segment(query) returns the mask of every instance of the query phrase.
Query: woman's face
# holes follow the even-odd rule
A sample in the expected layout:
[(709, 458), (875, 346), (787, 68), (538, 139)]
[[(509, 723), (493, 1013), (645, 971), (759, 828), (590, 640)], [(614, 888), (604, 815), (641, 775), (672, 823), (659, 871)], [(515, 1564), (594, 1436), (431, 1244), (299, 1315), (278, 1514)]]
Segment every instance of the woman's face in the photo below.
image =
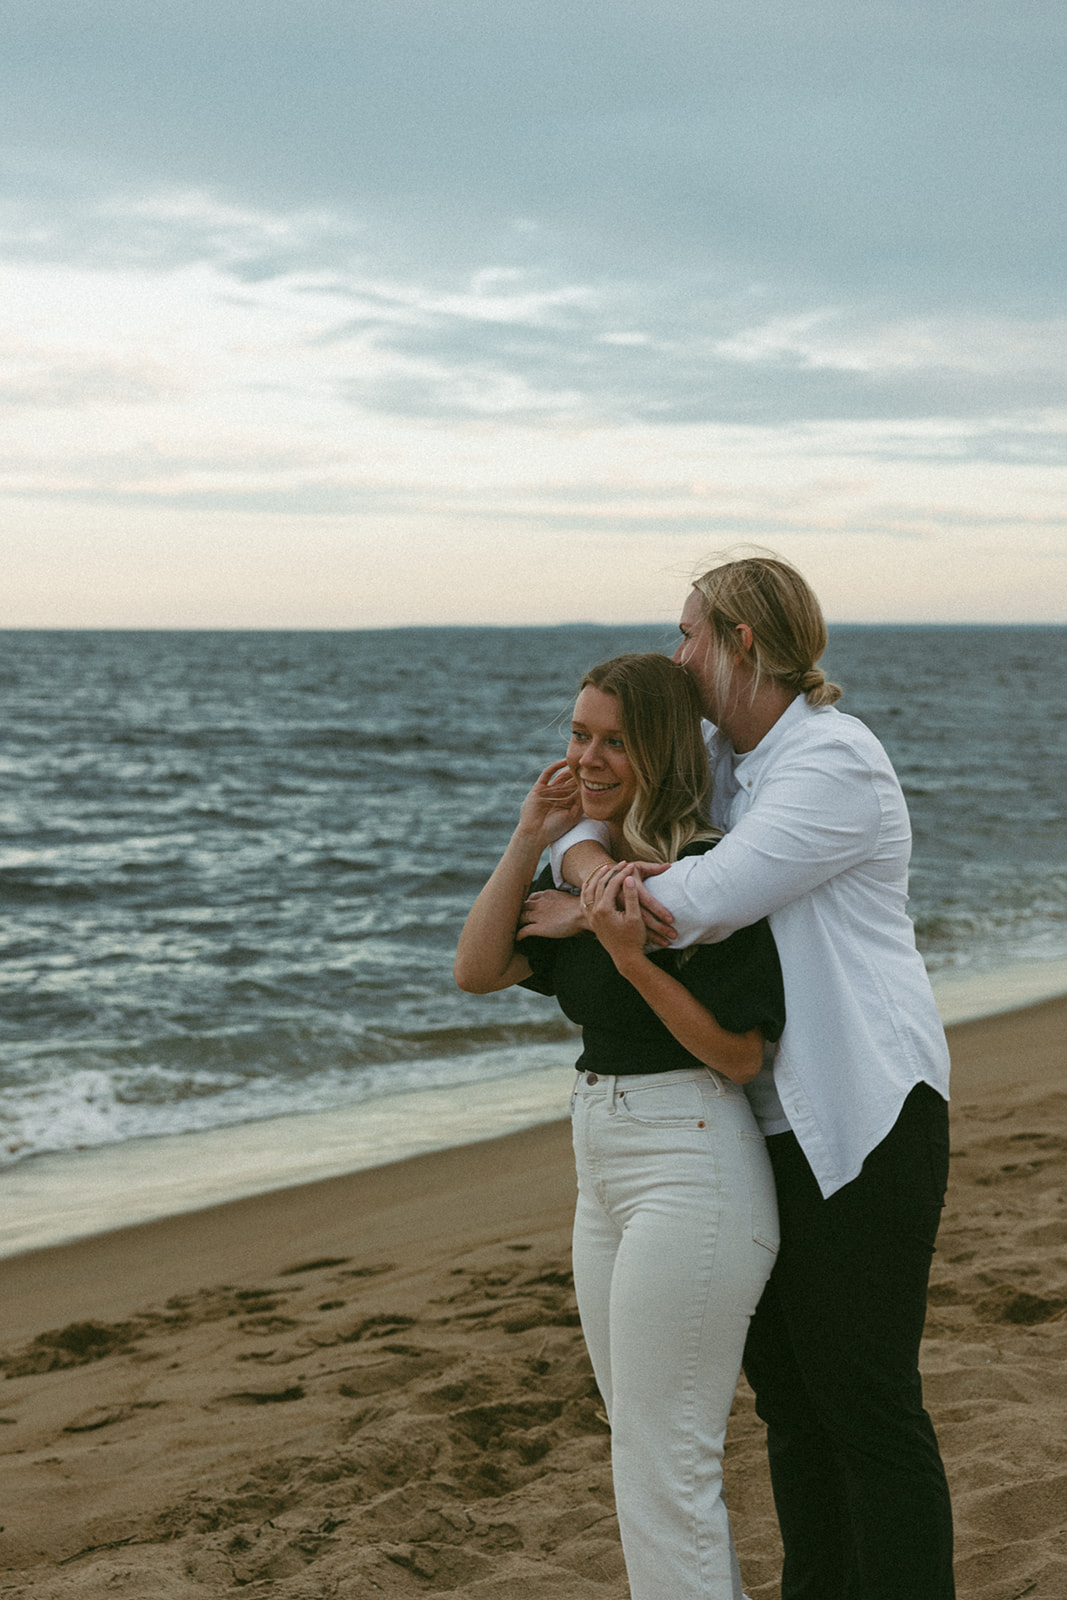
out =
[[(687, 597), (679, 623), (682, 639), (671, 660), (685, 670), (696, 686), (705, 717), (726, 733), (731, 733), (731, 714), (738, 690), (738, 664), (740, 656), (735, 657), (723, 682), (719, 675), (719, 658), (722, 648), (705, 617), (703, 596), (694, 588)], [(720, 695), (725, 695), (726, 704), (720, 704)]]
[(579, 784), (582, 807), (586, 817), (605, 822), (620, 822), (625, 817), (636, 794), (637, 778), (625, 749), (617, 696), (588, 685), (581, 690), (575, 705), (566, 759)]
[(713, 722), (719, 723), (715, 701), (715, 667), (716, 645), (704, 613), (702, 595), (694, 588), (687, 597), (679, 622), (682, 639), (672, 658), (673, 662), (684, 669), (696, 685), (705, 715)]

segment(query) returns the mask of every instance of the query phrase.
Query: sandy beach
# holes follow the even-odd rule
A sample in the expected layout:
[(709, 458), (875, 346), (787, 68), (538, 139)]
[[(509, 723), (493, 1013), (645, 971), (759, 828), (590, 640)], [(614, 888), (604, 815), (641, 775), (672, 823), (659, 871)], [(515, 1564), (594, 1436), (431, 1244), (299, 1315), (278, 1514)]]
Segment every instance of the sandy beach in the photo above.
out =
[[(569, 1230), (574, 1184), (566, 1125), (556, 1124), (12, 1257), (0, 1263), (4, 1381), (0, 1394), (0, 1595), (39, 1600), (97, 1600), (113, 1594), (173, 1600), (266, 1595), (302, 1600), (422, 1596), (482, 1600), (624, 1600), (627, 1590), (612, 1507), (607, 1430), (581, 1341), (569, 1278)], [(935, 1266), (923, 1363), (927, 1400), (940, 1434), (956, 1502), (960, 1600), (1059, 1600), (1067, 1590), (1067, 1226), (1063, 1155), (1067, 1146), (1066, 999), (950, 1028), (954, 1063), (953, 1178)], [(728, 1438), (728, 1492), (746, 1587), (755, 1600), (777, 1600), (778, 1546), (759, 1423), (742, 1386)]]

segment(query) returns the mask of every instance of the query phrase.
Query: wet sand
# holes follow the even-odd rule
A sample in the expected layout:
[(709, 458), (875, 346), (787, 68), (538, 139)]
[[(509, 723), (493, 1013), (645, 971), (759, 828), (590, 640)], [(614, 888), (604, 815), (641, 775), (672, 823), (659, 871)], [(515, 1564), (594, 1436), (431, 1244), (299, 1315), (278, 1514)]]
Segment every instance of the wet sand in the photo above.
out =
[[(16, 1600), (100, 1600), (109, 1595), (179, 1600), (268, 1595), (290, 1600), (359, 1600), (372, 1596), (510, 1600), (624, 1600), (627, 1592), (611, 1499), (607, 1430), (581, 1342), (569, 1279), (569, 1229), (574, 1183), (566, 1126), (555, 1122), (502, 1138), (199, 1211), (0, 1261), (4, 1382), (0, 1390), (0, 1595)], [(923, 1363), (928, 1404), (939, 1430), (956, 1503), (960, 1600), (1059, 1600), (1067, 1590), (1067, 1199), (1063, 1180), (1067, 1134), (1067, 1000), (954, 1027), (953, 1179), (935, 1267)], [(777, 1600), (778, 1545), (759, 1424), (743, 1387), (730, 1426), (727, 1487), (747, 1591), (757, 1600)]]

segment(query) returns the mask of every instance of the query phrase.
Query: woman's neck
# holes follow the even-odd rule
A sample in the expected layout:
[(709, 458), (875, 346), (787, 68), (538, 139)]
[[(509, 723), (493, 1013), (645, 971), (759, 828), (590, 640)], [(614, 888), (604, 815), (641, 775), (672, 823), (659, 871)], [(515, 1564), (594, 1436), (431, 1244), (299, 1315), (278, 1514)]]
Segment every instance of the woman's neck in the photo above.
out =
[(766, 681), (757, 688), (755, 695), (747, 699), (740, 694), (719, 726), (730, 739), (738, 755), (753, 751), (796, 698), (796, 692), (772, 681)]
[(658, 862), (665, 858), (647, 849), (636, 849), (632, 843), (627, 840), (622, 825), (608, 822), (609, 838), (608, 851), (616, 861), (622, 860)]
[(609, 842), (609, 852), (615, 860), (629, 859), (628, 847), (623, 830), (622, 825), (609, 820), (608, 824)]

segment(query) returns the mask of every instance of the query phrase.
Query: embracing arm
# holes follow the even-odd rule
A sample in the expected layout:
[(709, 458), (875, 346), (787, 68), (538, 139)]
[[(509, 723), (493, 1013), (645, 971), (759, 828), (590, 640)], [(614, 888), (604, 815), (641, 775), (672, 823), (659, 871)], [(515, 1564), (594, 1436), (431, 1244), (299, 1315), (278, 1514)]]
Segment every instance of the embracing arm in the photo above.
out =
[(634, 987), (684, 1049), (713, 1070), (741, 1085), (755, 1078), (762, 1067), (765, 1037), (758, 1026), (738, 1034), (723, 1028), (711, 1011), (674, 976), (651, 961), (645, 951), (646, 931), (638, 898), (637, 881), (628, 863), (601, 867), (588, 879), (588, 921), (620, 973)]
[(707, 940), (714, 942), (777, 911), (840, 874), (869, 862), (874, 870), (879, 860), (892, 874), (906, 864), (910, 839), (906, 810), (895, 779), (875, 778), (863, 757), (840, 754), (832, 770), (818, 764), (822, 751), (812, 761), (792, 763), (763, 784), (755, 803), (710, 853), (678, 862), (656, 879), (653, 892), (678, 927), (677, 947)]
[[(553, 843), (551, 854), (552, 869), (556, 882), (567, 882), (580, 890), (595, 871), (615, 863), (607, 847), (607, 831), (602, 824), (585, 820), (563, 837)], [(543, 933), (550, 937), (560, 937), (571, 931), (566, 925), (565, 900), (572, 898), (554, 891), (543, 891), (527, 901), (523, 916), (524, 930), (518, 935)], [(669, 945), (675, 937), (673, 918), (650, 894), (639, 888), (647, 941), (662, 948)], [(667, 870), (665, 866), (653, 863), (638, 863), (639, 881)]]
[(758, 1027), (741, 1034), (728, 1032), (718, 1022), (712, 1013), (673, 976), (655, 965), (642, 953), (625, 963), (616, 962), (617, 969), (634, 987), (682, 1046), (705, 1065), (740, 1085), (752, 1081), (761, 1069), (764, 1053), (764, 1036)]
[(556, 884), (566, 883), (580, 889), (586, 879), (596, 867), (609, 864), (613, 860), (608, 849), (609, 835), (607, 825), (584, 817), (574, 828), (553, 843), (550, 858)]
[[(845, 744), (825, 742), (817, 748), (796, 754), (763, 781), (753, 804), (713, 851), (663, 867), (633, 863), (644, 920), (651, 939), (665, 926), (676, 949), (698, 942), (716, 942), (788, 905), (839, 874), (868, 863), (873, 872), (898, 880), (906, 868), (911, 836), (903, 796), (883, 752), (877, 762)], [(559, 841), (552, 852), (556, 874), (584, 879), (608, 858), (583, 825)], [(647, 889), (642, 881), (655, 874), (655, 885)]]
[(581, 888), (589, 876), (599, 867), (611, 864), (614, 859), (606, 847), (594, 839), (580, 840), (564, 853), (561, 864), (564, 880), (577, 888)]

